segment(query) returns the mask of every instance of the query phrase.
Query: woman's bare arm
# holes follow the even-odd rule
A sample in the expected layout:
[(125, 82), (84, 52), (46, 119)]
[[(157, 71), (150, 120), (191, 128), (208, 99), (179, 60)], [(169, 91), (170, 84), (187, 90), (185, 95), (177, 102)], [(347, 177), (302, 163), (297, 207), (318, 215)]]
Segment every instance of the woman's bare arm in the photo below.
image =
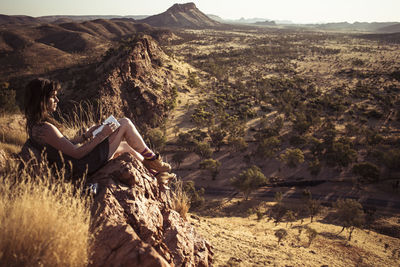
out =
[(55, 126), (49, 123), (45, 123), (40, 126), (41, 136), (41, 141), (48, 144), (57, 149), (61, 151), (65, 154), (74, 158), (79, 159), (85, 156), (106, 138), (106, 137), (112, 133), (111, 126), (108, 125), (95, 137), (82, 145), (81, 146), (74, 144), (64, 136), (62, 134)]

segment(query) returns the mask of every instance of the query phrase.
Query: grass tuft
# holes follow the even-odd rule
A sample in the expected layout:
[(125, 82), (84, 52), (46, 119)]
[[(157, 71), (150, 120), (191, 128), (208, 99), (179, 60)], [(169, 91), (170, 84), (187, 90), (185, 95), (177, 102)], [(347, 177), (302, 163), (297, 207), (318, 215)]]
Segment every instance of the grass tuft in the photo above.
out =
[[(9, 162), (7, 167), (2, 172), (0, 176), (4, 177), (0, 185), (0, 266), (85, 266), (89, 263), (91, 244), (93, 237), (89, 230), (90, 224), (90, 198), (83, 194), (83, 185), (75, 185), (64, 180), (64, 171), (55, 172), (48, 168), (46, 163), (31, 162), (21, 169), (16, 162)], [(36, 164), (37, 168), (31, 168), (30, 164)]]
[(179, 180), (174, 183), (173, 188), (174, 188), (173, 193), (173, 200), (172, 209), (176, 211), (185, 219), (187, 219), (187, 212), (189, 211), (190, 205), (190, 200), (188, 195), (184, 189), (183, 186), (183, 182)]

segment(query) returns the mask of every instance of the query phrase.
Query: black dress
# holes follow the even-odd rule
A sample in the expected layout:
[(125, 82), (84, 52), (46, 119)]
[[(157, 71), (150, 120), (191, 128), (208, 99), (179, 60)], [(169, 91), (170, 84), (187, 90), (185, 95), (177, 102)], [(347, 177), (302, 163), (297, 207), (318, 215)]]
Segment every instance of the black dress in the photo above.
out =
[(108, 161), (109, 145), (109, 141), (108, 137), (99, 144), (92, 150), (86, 155), (80, 159), (76, 159), (61, 152), (50, 145), (46, 144), (45, 145), (41, 144), (30, 137), (27, 142), (29, 142), (32, 146), (45, 154), (50, 165), (52, 166), (56, 165), (59, 169), (65, 166), (67, 171), (71, 171), (69, 166), (72, 166), (71, 178), (75, 179), (82, 177), (86, 173), (90, 175), (96, 171), (104, 165)]

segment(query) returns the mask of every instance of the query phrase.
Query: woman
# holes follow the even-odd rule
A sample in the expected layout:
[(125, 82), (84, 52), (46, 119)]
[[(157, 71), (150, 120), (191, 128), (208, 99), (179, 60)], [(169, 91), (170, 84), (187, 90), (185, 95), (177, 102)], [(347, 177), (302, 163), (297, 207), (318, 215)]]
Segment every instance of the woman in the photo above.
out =
[(72, 166), (73, 177), (78, 177), (83, 175), (87, 171), (88, 174), (92, 174), (115, 156), (125, 152), (130, 153), (142, 161), (145, 166), (155, 175), (161, 184), (167, 183), (169, 179), (174, 178), (175, 174), (170, 174), (171, 168), (169, 164), (162, 161), (159, 156), (149, 149), (134, 125), (128, 118), (124, 118), (118, 121), (120, 124), (119, 128), (115, 123), (106, 124), (104, 128), (93, 138), (93, 133), (99, 126), (92, 127), (81, 135), (70, 140), (63, 135), (59, 129), (59, 125), (51, 115), (56, 110), (59, 100), (57, 96), (60, 85), (56, 82), (41, 78), (37, 78), (28, 83), (25, 94), (25, 114), (27, 122), (26, 127), (32, 145), (41, 151), (45, 149), (49, 163), (55, 164), (59, 167), (63, 166), (63, 162), (70, 162)]

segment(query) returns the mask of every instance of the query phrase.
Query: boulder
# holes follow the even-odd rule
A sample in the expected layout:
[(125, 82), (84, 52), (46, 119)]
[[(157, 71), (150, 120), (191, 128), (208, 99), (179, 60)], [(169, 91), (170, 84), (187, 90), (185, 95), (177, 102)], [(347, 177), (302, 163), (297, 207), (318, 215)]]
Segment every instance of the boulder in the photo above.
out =
[(112, 160), (87, 180), (91, 183), (98, 183), (100, 189), (94, 198), (95, 204), (92, 209), (93, 222), (93, 228), (96, 234), (91, 266), (211, 266), (213, 253), (210, 244), (199, 235), (189, 222), (182, 218), (179, 213), (173, 210), (173, 203), (174, 193), (158, 186), (157, 181), (139, 161), (130, 154), (126, 153)]

